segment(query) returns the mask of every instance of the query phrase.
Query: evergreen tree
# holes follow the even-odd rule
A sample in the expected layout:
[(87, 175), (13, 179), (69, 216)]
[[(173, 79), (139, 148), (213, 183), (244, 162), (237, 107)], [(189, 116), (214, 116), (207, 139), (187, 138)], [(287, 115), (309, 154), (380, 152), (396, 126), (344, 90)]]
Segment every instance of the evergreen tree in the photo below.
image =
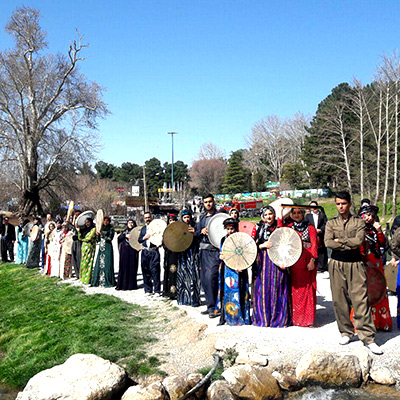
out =
[(244, 168), (243, 159), (243, 150), (237, 150), (232, 153), (228, 161), (228, 165), (226, 169), (224, 177), (224, 181), (222, 189), (223, 193), (232, 194), (244, 192), (251, 190), (251, 172)]

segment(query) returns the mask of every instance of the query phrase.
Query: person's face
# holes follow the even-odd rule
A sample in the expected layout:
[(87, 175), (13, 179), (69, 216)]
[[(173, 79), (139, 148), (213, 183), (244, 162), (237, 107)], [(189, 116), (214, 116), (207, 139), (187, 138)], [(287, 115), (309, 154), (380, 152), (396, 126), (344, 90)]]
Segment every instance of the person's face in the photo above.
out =
[(85, 222), (86, 227), (90, 227), (91, 223), (87, 218)]
[[(315, 214), (318, 214), (318, 209), (313, 209), (315, 210), (311, 210), (309, 211)], [(316, 206), (318, 205), (312, 202), (308, 205), (312, 206)]]
[(106, 226), (110, 224), (110, 220), (109, 219), (105, 219), (104, 221), (104, 225)]
[(274, 222), (275, 218), (274, 213), (270, 210), (266, 210), (263, 215), (263, 220), (268, 224), (272, 224)]
[(362, 215), (362, 217), (365, 221), (365, 222), (369, 224), (373, 223), (375, 219), (375, 215), (372, 213), (366, 213)]
[(57, 229), (61, 229), (62, 225), (62, 223), (61, 222), (57, 222)]
[(144, 220), (147, 226), (152, 220), (152, 217), (150, 213), (146, 213), (144, 216)]
[(300, 222), (302, 221), (304, 217), (303, 212), (299, 209), (295, 209), (290, 213), (290, 217), (296, 222)]
[(335, 201), (338, 213), (342, 215), (346, 215), (349, 213), (351, 205), (351, 203), (344, 199), (336, 198)]
[(233, 210), (231, 210), (230, 213), (229, 213), (232, 218), (237, 219), (238, 219), (239, 215), (238, 211), (235, 209)]
[(134, 222), (132, 221), (128, 221), (127, 225), (129, 229), (132, 229), (134, 225)]
[(49, 230), (52, 231), (56, 228), (55, 227), (54, 224), (50, 224), (49, 226)]
[(6, 219), (5, 217), (4, 222), (7, 226), (9, 222), (9, 219), (7, 218)]
[(215, 205), (215, 204), (214, 200), (210, 197), (206, 198), (203, 201), (204, 206), (207, 211), (209, 211), (213, 209)]
[(171, 218), (170, 216), (169, 223), (170, 224), (174, 222), (176, 222), (176, 218)]
[(63, 226), (63, 231), (66, 232), (68, 232), (68, 226), (66, 225)]
[(46, 219), (47, 221), (51, 221), (52, 217), (51, 214), (47, 214)]
[(226, 229), (227, 235), (228, 236), (229, 236), (234, 233), (236, 233), (236, 230), (234, 226), (233, 225), (229, 225), (224, 229)]
[(187, 224), (191, 223), (190, 222), (190, 217), (189, 215), (185, 215), (182, 217), (182, 221)]

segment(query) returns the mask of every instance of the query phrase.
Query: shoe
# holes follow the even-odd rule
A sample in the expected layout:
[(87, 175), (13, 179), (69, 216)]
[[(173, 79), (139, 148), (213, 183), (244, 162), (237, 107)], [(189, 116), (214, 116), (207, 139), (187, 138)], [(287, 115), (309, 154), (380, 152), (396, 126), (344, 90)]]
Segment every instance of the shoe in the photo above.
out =
[(339, 339), (339, 344), (341, 345), (345, 345), (349, 344), (350, 340), (351, 340), (350, 337), (346, 336), (342, 336), (340, 340)]
[(218, 321), (220, 322), (216, 325), (219, 326), (225, 325), (226, 322), (224, 321)]
[(209, 318), (211, 318), (211, 319), (219, 317), (221, 314), (220, 312), (213, 312), (209, 313)]
[(162, 294), (157, 292), (155, 294), (154, 292), (154, 297), (162, 297)]
[(150, 292), (145, 292), (145, 294), (143, 295), (148, 296), (152, 296), (152, 293)]
[(372, 352), (372, 353), (378, 355), (382, 355), (383, 353), (383, 352), (379, 346), (374, 342), (371, 343), (365, 346)]
[(209, 311), (207, 310), (201, 311), (201, 314), (204, 315), (208, 315), (209, 313)]

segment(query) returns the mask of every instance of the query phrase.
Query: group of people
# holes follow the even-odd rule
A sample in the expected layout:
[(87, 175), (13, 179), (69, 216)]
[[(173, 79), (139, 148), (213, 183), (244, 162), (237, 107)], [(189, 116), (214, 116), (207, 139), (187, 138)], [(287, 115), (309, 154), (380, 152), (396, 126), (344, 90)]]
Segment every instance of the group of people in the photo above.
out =
[[(219, 324), (239, 325), (250, 324), (263, 327), (314, 326), (316, 311), (317, 270), (326, 271), (328, 262), (327, 248), (332, 250), (329, 266), (329, 274), (335, 315), (341, 336), (340, 343), (346, 346), (356, 334), (374, 354), (383, 354), (374, 339), (377, 329), (391, 330), (392, 324), (387, 296), (371, 307), (368, 300), (366, 268), (376, 268), (383, 272), (383, 256), (387, 243), (378, 220), (378, 207), (364, 203), (356, 216), (351, 213), (351, 199), (348, 192), (338, 192), (335, 198), (338, 215), (328, 221), (316, 202), (309, 203), (315, 208), (307, 214), (301, 206), (294, 206), (286, 218), (272, 206), (262, 208), (254, 239), (257, 247), (257, 257), (251, 268), (238, 271), (226, 265), (222, 247), (225, 240), (239, 230), (239, 211), (232, 208), (223, 223), (226, 232), (218, 249), (209, 241), (208, 222), (217, 212), (213, 195), (209, 194), (203, 197), (203, 212), (196, 224), (189, 209), (182, 210), (179, 217), (193, 237), (190, 247), (180, 252), (174, 252), (164, 246), (164, 279), (161, 283), (160, 246), (153, 244), (147, 228), (153, 218), (149, 211), (144, 214), (145, 225), (141, 228), (138, 241), (141, 245), (141, 267), (145, 296), (164, 296), (177, 300), (178, 304), (196, 307), (201, 306), (200, 291), (204, 292), (206, 309), (201, 313), (213, 318), (219, 317)], [(137, 290), (139, 252), (129, 244), (136, 222), (129, 218), (126, 228), (118, 235), (119, 263), (118, 278), (114, 278), (114, 262), (112, 241), (115, 233), (108, 216), (101, 227), (96, 227), (92, 218), (86, 218), (84, 226), (78, 227), (60, 219), (53, 222), (50, 213), (44, 225), (37, 217), (32, 224), (38, 227), (39, 233), (28, 246), (27, 220), (21, 220), (13, 237), (11, 225), (6, 217), (1, 226), (3, 260), (13, 259), (12, 243), (18, 241), (17, 262), (26, 264), (28, 268), (42, 267), (43, 273), (65, 279), (74, 274), (82, 283), (97, 286), (113, 287), (117, 290)], [(301, 255), (294, 265), (277, 265), (270, 259), (268, 251), (273, 245), (270, 239), (271, 234), (282, 227), (292, 228), (301, 239)], [(400, 228), (395, 233), (392, 248), (395, 264), (400, 257)], [(167, 224), (178, 221), (178, 215), (169, 214)], [(95, 256), (96, 242), (98, 246), (96, 261)]]

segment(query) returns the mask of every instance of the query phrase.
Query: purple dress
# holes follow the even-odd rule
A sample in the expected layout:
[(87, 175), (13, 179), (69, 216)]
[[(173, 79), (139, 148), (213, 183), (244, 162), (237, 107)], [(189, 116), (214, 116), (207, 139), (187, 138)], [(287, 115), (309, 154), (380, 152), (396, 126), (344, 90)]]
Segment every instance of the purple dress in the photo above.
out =
[(127, 229), (121, 233), (118, 238), (120, 258), (119, 263), (119, 271), (117, 281), (116, 290), (133, 290), (137, 289), (138, 256), (139, 252), (130, 246), (129, 241), (125, 236), (131, 232), (131, 229)]
[[(253, 299), (253, 325), (265, 327), (285, 327), (291, 325), (292, 323), (289, 287), (289, 276), (287, 270), (283, 270), (278, 267), (270, 260), (266, 249), (259, 249), (256, 268), (255, 269), (255, 277)], [(270, 235), (276, 228), (276, 222), (271, 227), (260, 221), (257, 232), (258, 245), (268, 241)]]

